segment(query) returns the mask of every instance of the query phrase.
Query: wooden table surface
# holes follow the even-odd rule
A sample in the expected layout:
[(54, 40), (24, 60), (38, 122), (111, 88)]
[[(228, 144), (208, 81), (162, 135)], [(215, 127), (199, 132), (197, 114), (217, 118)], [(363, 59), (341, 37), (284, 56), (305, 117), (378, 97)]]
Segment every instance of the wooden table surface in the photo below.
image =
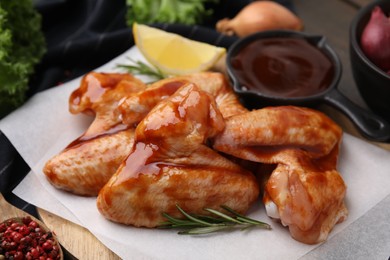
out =
[[(325, 36), (330, 44), (335, 50), (341, 59), (343, 67), (343, 74), (339, 86), (340, 91), (358, 105), (364, 108), (367, 108), (354, 82), (350, 66), (349, 55), (349, 26), (354, 16), (361, 7), (372, 1), (366, 0), (327, 0), (319, 1), (309, 0), (293, 0), (298, 15), (303, 21), (305, 26), (304, 32)], [(85, 229), (64, 220), (47, 212), (40, 210), (41, 215), (46, 224), (53, 227), (62, 243), (72, 254), (81, 259), (118, 259), (120, 258), (106, 248)], [(342, 126), (345, 131), (356, 136), (361, 137), (351, 122), (343, 115), (329, 107), (322, 107), (334, 120)], [(390, 150), (390, 144), (376, 143), (375, 144)], [(67, 238), (75, 235), (82, 238), (76, 240)]]
[[(328, 0), (324, 1), (302, 0), (292, 0), (295, 6), (298, 16), (303, 20), (305, 27), (304, 31), (308, 33), (325, 36), (328, 42), (334, 49), (339, 56), (343, 67), (343, 73), (338, 88), (342, 93), (356, 104), (361, 107), (368, 109), (368, 108), (358, 90), (353, 78), (350, 62), (349, 53), (349, 35), (350, 25), (354, 17), (361, 7), (362, 7), (373, 1), (367, 0)], [(358, 137), (363, 138), (358, 132), (351, 121), (337, 111), (324, 105), (321, 109), (332, 117), (335, 121), (341, 125), (346, 132)], [(390, 149), (390, 144), (371, 142), (385, 149)]]
[(323, 1), (301, 0), (293, 0), (298, 15), (303, 21), (305, 25), (304, 32), (326, 36), (328, 42), (335, 50), (341, 59), (343, 67), (343, 74), (339, 84), (339, 88), (343, 94), (344, 94), (357, 104), (366, 108), (366, 106), (358, 91), (353, 79), (349, 57), (349, 28), (354, 16), (360, 7), (370, 2), (369, 0), (329, 0)]

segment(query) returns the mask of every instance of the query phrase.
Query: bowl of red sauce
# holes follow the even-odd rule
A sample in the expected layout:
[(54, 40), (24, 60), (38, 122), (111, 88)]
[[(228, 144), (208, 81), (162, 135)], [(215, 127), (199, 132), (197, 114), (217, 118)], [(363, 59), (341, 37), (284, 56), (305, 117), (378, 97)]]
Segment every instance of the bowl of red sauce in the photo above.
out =
[(313, 107), (323, 103), (333, 106), (351, 119), (361, 133), (369, 139), (377, 141), (390, 141), (390, 125), (380, 117), (356, 105), (341, 93), (337, 88), (342, 72), (342, 64), (337, 54), (327, 42), (325, 36), (311, 35), (302, 32), (278, 30), (279, 31), (267, 31), (256, 33), (240, 39), (229, 48), (226, 61), (227, 71), (235, 92), (246, 106), (251, 109), (260, 108), (268, 106), (291, 105)]

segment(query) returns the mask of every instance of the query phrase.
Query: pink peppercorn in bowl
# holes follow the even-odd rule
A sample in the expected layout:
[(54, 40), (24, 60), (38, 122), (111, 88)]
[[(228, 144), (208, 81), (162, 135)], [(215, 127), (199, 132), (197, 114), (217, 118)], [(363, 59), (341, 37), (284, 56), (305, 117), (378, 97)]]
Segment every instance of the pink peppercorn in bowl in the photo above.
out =
[[(354, 79), (360, 93), (370, 109), (390, 122), (390, 72), (381, 68), (379, 63), (368, 57), (369, 54), (363, 50), (362, 41), (362, 37), (363, 33), (370, 21), (374, 9), (376, 9), (377, 15), (374, 19), (378, 19), (378, 11), (382, 11), (386, 18), (382, 17), (379, 17), (383, 23), (388, 23), (386, 31), (389, 38), (390, 38), (390, 18), (388, 17), (390, 13), (390, 0), (376, 0), (360, 9), (352, 21), (350, 28), (350, 60)], [(381, 47), (380, 50), (381, 55), (386, 52), (390, 54), (390, 41), (387, 41), (389, 44)], [(381, 10), (377, 10), (379, 6)]]
[(22, 259), (44, 259), (63, 260), (64, 256), (62, 250), (54, 233), (53, 233), (41, 222), (28, 216), (21, 218), (14, 218), (8, 219), (0, 223), (0, 259), (11, 259), (15, 260)]

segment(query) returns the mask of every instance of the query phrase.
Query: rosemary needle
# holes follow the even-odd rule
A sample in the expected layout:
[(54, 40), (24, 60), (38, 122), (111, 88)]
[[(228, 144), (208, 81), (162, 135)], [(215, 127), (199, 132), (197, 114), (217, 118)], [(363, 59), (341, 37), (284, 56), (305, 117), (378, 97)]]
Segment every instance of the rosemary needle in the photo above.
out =
[(175, 229), (181, 229), (177, 234), (195, 235), (206, 234), (214, 232), (236, 229), (245, 230), (251, 228), (256, 228), (271, 229), (270, 225), (266, 223), (253, 219), (244, 216), (236, 212), (227, 206), (223, 205), (221, 207), (232, 215), (232, 216), (226, 214), (222, 212), (208, 208), (203, 209), (212, 214), (211, 216), (201, 215), (196, 215), (190, 214), (186, 212), (178, 205), (176, 205), (177, 208), (186, 219), (175, 218), (164, 212), (163, 215), (167, 220), (167, 221), (161, 224), (158, 228)]
[(118, 64), (117, 66), (118, 68), (122, 68), (135, 75), (142, 75), (151, 77), (155, 81), (157, 81), (163, 79), (167, 77), (159, 68), (153, 66), (138, 60), (139, 61), (134, 61), (133, 59), (129, 58), (126, 59), (130, 60), (133, 64), (134, 65), (124, 64)]

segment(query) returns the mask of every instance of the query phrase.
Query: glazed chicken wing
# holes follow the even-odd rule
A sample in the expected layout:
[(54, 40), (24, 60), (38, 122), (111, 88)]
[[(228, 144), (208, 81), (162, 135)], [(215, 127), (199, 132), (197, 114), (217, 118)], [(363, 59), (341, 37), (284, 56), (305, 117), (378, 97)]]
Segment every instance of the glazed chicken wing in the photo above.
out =
[(268, 216), (279, 219), (284, 225), (289, 226), (291, 235), (299, 241), (310, 244), (324, 241), (335, 224), (344, 220), (348, 216), (343, 200), (345, 195), (346, 187), (340, 175), (336, 169), (338, 152), (342, 131), (336, 124), (320, 112), (305, 108), (289, 106), (285, 107), (271, 107), (233, 116), (227, 119), (224, 131), (215, 138), (213, 146), (216, 150), (244, 159), (257, 162), (277, 165), (265, 185), (264, 200)]
[(226, 117), (236, 114), (242, 113), (247, 111), (247, 109), (243, 107), (234, 93), (223, 74), (212, 72), (202, 72), (194, 74), (165, 79), (156, 82), (152, 84), (144, 91), (123, 100), (119, 107), (120, 111), (122, 112), (123, 120), (126, 124), (132, 124), (135, 122), (139, 122), (156, 104), (170, 96), (181, 87), (189, 82), (191, 82), (198, 86), (200, 89), (212, 95), (215, 99), (217, 105), (223, 116)]
[(101, 188), (115, 172), (118, 166), (129, 153), (133, 143), (134, 127), (123, 124), (121, 118), (121, 114), (117, 108), (120, 100), (144, 89), (145, 85), (140, 81), (129, 74), (119, 74), (115, 73), (109, 74), (92, 72), (83, 77), (80, 87), (73, 92), (69, 100), (70, 110), (73, 114), (82, 112), (96, 117), (85, 133), (72, 143), (59, 154), (55, 156), (47, 162), (43, 170), (48, 179), (55, 187), (81, 195), (85, 195), (96, 196)]
[(248, 111), (240, 102), (236, 95), (233, 91), (231, 86), (228, 82), (226, 78), (222, 73), (212, 72), (202, 72), (184, 76), (182, 77), (194, 83), (198, 86), (204, 91), (208, 92), (213, 96), (215, 100), (219, 110), (224, 118), (234, 115), (243, 113)]
[(132, 151), (109, 181), (100, 191), (97, 200), (98, 210), (108, 219), (120, 223), (137, 226), (154, 227), (160, 224), (165, 220), (161, 214), (165, 212), (173, 216), (181, 217), (175, 205), (179, 205), (186, 211), (196, 214), (204, 214), (203, 207), (218, 209), (222, 205), (226, 205), (241, 213), (245, 213), (256, 200), (259, 193), (258, 185), (254, 175), (219, 154), (206, 145), (209, 140), (224, 129), (224, 121), (211, 95), (201, 90), (192, 83), (186, 83), (171, 96), (156, 105), (138, 125), (135, 134), (135, 141)]
[(326, 240), (330, 231), (333, 229), (334, 225), (346, 219), (348, 213), (343, 200), (345, 196), (346, 187), (342, 178), (336, 169), (334, 162), (338, 152), (337, 145), (329, 155), (319, 159), (310, 159), (299, 151), (294, 151), (290, 150), (279, 154), (275, 160), (279, 161), (278, 165), (266, 183), (263, 200), (268, 214), (271, 218), (280, 219), (284, 226), (288, 226), (292, 237), (299, 241), (309, 244), (315, 244)]
[(48, 179), (55, 187), (82, 195), (97, 195), (97, 206), (102, 215), (110, 220), (128, 225), (154, 227), (164, 222), (163, 211), (175, 217), (181, 217), (176, 205), (193, 214), (205, 214), (204, 207), (218, 209), (223, 204), (244, 215), (259, 196), (259, 185), (253, 173), (243, 168), (252, 169), (259, 166), (272, 166), (272, 172), (265, 183), (263, 199), (267, 213), (271, 217), (280, 220), (284, 226), (288, 226), (291, 234), (295, 239), (310, 244), (324, 241), (336, 223), (343, 221), (348, 213), (344, 203), (346, 187), (336, 167), (342, 131), (336, 124), (323, 114), (315, 110), (290, 106), (272, 107), (249, 111), (242, 106), (223, 75), (219, 73), (204, 72), (162, 80), (147, 86), (129, 74), (113, 73), (109, 74), (92, 72), (84, 77), (79, 88), (72, 93), (69, 102), (71, 112), (91, 114), (95, 119), (85, 133), (69, 145), (60, 153), (47, 162), (43, 170)]
[(127, 128), (127, 125), (122, 124), (122, 118), (119, 110), (118, 109), (118, 105), (121, 100), (145, 89), (146, 85), (142, 82), (130, 74), (124, 73), (103, 73), (91, 72), (84, 76), (81, 82), (80, 87), (73, 92), (69, 99), (69, 109), (72, 114), (83, 113), (95, 116), (95, 119), (81, 138), (86, 139), (92, 138), (104, 134), (114, 129)]

